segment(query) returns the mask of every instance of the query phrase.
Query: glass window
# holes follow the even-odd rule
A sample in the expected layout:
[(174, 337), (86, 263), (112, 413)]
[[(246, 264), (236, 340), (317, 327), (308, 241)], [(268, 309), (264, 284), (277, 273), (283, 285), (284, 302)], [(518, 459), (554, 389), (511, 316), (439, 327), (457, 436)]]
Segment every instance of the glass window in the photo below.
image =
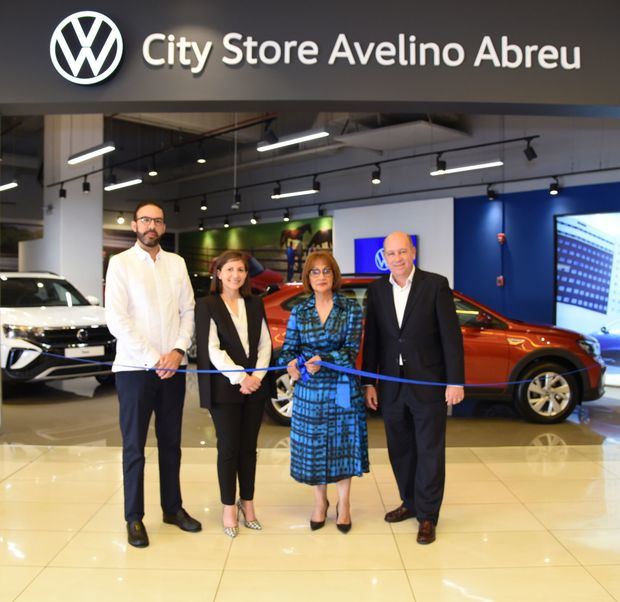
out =
[(460, 298), (455, 296), (454, 299), (455, 306), (460, 326), (493, 328), (498, 329), (505, 329), (506, 325), (499, 320), (488, 314), (474, 304), (467, 302)]
[(54, 307), (89, 306), (89, 302), (67, 281), (47, 278), (8, 278), (0, 280), (0, 302), (3, 307)]

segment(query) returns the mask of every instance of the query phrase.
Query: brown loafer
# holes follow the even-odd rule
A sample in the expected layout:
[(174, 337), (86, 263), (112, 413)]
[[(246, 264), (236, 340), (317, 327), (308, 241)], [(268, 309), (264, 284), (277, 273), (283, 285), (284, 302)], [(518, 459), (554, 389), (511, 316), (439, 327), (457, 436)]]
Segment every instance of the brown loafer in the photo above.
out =
[(387, 512), (384, 518), (386, 522), (393, 523), (400, 522), (410, 518), (416, 517), (415, 512), (411, 511), (403, 504), (399, 507), (391, 511)]
[(419, 528), (417, 538), (417, 543), (424, 545), (429, 544), (435, 541), (436, 537), (435, 529), (435, 525), (432, 521), (428, 520), (422, 520), (419, 525)]

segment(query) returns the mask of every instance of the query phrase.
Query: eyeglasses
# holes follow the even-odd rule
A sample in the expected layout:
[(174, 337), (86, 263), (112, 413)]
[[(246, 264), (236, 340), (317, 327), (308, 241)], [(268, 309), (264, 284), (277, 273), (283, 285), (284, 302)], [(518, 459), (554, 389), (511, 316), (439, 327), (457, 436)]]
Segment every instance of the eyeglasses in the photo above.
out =
[(321, 275), (321, 274), (325, 276), (331, 275), (334, 271), (329, 267), (324, 267), (322, 270), (318, 268), (313, 268), (309, 270), (310, 275), (316, 277)]
[(152, 223), (153, 223), (157, 226), (161, 226), (165, 223), (163, 218), (154, 218), (146, 216), (142, 216), (136, 219), (136, 221), (143, 225), (148, 226)]

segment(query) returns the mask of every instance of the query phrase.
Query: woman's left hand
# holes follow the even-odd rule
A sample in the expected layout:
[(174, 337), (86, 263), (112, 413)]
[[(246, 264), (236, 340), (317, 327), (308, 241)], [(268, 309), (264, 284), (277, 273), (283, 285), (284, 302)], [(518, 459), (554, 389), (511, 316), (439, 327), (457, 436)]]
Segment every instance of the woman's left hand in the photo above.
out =
[(261, 384), (261, 380), (255, 376), (248, 374), (243, 379), (240, 384), (240, 389), (242, 394), (250, 394), (256, 392), (260, 388)]
[(321, 357), (317, 355), (316, 355), (311, 358), (305, 362), (305, 366), (307, 370), (310, 374), (314, 374), (320, 370), (321, 366), (313, 362), (321, 361)]

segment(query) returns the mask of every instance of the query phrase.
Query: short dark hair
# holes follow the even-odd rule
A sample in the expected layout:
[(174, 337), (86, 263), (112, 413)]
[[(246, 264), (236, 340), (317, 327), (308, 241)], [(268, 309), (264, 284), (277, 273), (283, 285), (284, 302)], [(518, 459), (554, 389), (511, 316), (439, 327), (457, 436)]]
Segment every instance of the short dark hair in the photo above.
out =
[(165, 213), (164, 209), (161, 205), (156, 202), (152, 201), (143, 201), (138, 204), (134, 210), (133, 215), (133, 222), (137, 221), (137, 217), (138, 211), (142, 208), (146, 206), (154, 206), (160, 209), (164, 215), (165, 218)]
[(316, 262), (321, 260), (328, 264), (332, 271), (333, 276), (332, 291), (338, 291), (341, 285), (341, 272), (337, 262), (331, 252), (323, 251), (314, 251), (308, 255), (302, 271), (302, 281), (304, 289), (308, 292), (312, 292), (312, 288), (310, 284), (310, 271)]
[(217, 276), (217, 271), (222, 269), (227, 262), (236, 261), (242, 261), (245, 267), (247, 275), (245, 280), (239, 291), (242, 296), (246, 297), (251, 295), (251, 289), (249, 271), (249, 263), (247, 254), (237, 251), (226, 251), (216, 258), (213, 265), (213, 271), (211, 285), (210, 289), (211, 293), (222, 293), (222, 285), (220, 280)]

